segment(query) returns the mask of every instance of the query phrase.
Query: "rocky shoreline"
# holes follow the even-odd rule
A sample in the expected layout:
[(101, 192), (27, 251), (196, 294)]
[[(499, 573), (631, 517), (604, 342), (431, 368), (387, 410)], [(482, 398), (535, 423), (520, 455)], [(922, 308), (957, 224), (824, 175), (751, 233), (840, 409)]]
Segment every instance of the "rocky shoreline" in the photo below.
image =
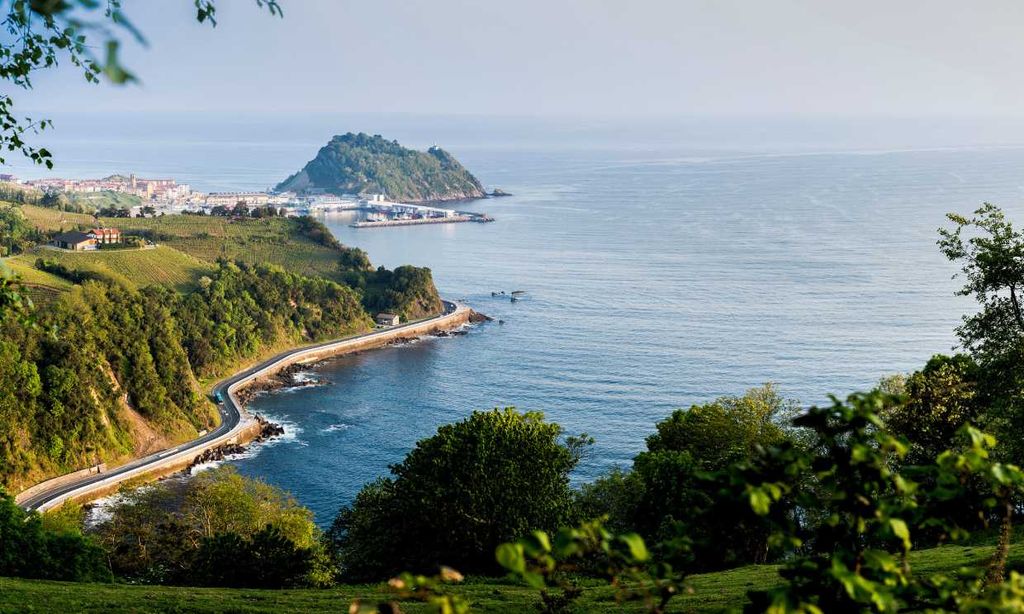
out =
[(288, 366), (268, 377), (254, 382), (235, 392), (236, 397), (242, 406), (247, 405), (254, 397), (282, 389), (306, 387), (325, 385), (330, 382), (323, 379), (299, 379), (296, 375), (317, 366), (322, 363), (297, 363)]
[(284, 427), (269, 421), (257, 414), (253, 418), (260, 426), (260, 432), (246, 445), (231, 443), (225, 444), (206, 450), (195, 458), (182, 472), (186, 475), (191, 475), (194, 468), (199, 465), (206, 463), (220, 461), (231, 455), (239, 454), (245, 451), (248, 445), (259, 443), (284, 434)]

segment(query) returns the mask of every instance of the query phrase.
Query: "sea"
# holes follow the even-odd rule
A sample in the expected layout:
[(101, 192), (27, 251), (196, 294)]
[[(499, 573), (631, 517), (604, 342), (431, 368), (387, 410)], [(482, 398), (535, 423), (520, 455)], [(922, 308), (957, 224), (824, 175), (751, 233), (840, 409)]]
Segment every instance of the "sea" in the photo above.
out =
[[(496, 217), (495, 223), (352, 229), (353, 214), (331, 214), (322, 219), (342, 243), (366, 249), (375, 264), (429, 266), (440, 292), (494, 318), (455, 337), (437, 338), (341, 357), (309, 368), (303, 376), (318, 384), (258, 397), (250, 408), (285, 425), (286, 434), (231, 461), (243, 473), (287, 489), (325, 525), (368, 482), (385, 475), (419, 440), (475, 411), (508, 406), (542, 413), (570, 434), (588, 433), (596, 441), (573, 475), (574, 484), (591, 481), (615, 467), (628, 467), (658, 423), (673, 411), (773, 382), (784, 396), (806, 406), (871, 388), (883, 377), (920, 368), (932, 355), (955, 350), (955, 327), (975, 306), (957, 293), (956, 267), (939, 253), (935, 240), (948, 212), (968, 213), (985, 201), (1001, 204), (1013, 219), (1024, 223), (1024, 132), (1019, 125), (966, 120), (743, 118), (608, 119), (350, 114), (93, 114), (55, 116), (55, 130), (42, 135), (58, 166), (52, 173), (15, 161), (12, 170), (20, 176), (96, 177), (116, 173), (171, 177), (205, 191), (266, 189), (298, 169), (334, 134), (365, 130), (421, 149), (436, 144), (448, 149), (489, 188), (501, 188), (514, 196), (458, 204)], [(525, 290), (522, 301), (510, 302), (507, 292)]]

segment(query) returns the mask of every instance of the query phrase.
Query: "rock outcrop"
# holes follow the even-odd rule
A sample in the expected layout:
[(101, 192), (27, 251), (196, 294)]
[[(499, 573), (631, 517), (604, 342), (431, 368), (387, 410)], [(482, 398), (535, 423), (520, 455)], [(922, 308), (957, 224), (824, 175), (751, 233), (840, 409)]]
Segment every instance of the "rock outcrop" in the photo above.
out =
[(432, 147), (425, 152), (410, 149), (376, 135), (348, 133), (334, 137), (299, 171), (276, 186), (276, 190), (303, 193), (322, 191), (338, 195), (368, 193), (385, 195), (390, 201), (417, 203), (483, 198), (487, 195), (480, 182), (449, 153), (439, 147)]

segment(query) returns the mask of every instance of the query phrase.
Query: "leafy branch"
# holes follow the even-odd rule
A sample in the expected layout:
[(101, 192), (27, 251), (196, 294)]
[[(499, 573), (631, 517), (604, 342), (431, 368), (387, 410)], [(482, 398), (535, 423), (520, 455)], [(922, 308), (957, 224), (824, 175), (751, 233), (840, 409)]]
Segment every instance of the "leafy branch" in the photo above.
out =
[[(122, 11), (122, 0), (0, 0), (0, 11), (4, 11), (0, 26), (7, 35), (0, 45), (0, 78), (24, 90), (32, 89), (34, 75), (39, 71), (58, 67), (63, 61), (79, 69), (86, 82), (99, 83), (102, 78), (115, 85), (129, 84), (139, 79), (121, 63), (120, 54), (123, 39), (128, 38), (145, 45), (147, 40)], [(49, 119), (34, 119), (16, 114), (14, 97), (4, 93), (0, 97), (0, 152), (17, 152), (38, 164), (53, 168), (52, 154), (44, 147), (37, 147), (28, 143), (26, 138), (54, 126)], [(197, 22), (216, 25), (216, 0), (194, 0)], [(284, 15), (277, 0), (255, 0), (258, 7), (267, 9), (271, 15), (280, 17)], [(7, 164), (6, 154), (0, 153), (0, 164)]]

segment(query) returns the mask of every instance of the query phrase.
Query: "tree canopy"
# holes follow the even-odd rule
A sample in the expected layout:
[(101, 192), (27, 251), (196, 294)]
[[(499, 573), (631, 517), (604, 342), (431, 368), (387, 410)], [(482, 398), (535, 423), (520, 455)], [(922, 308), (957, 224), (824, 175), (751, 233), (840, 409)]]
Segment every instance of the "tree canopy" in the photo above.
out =
[(508, 408), (474, 413), (463, 421), (440, 427), (435, 435), (420, 441), (402, 462), (390, 467), (392, 476), (366, 485), (350, 506), (343, 507), (330, 530), (345, 578), (378, 579), (405, 569), (431, 571), (444, 562), (473, 572), (494, 571), (493, 550), (499, 543), (519, 537), (534, 529), (553, 529), (572, 518), (572, 497), (568, 474), (576, 466), (589, 439), (582, 437), (565, 437), (560, 426), (544, 421), (541, 413), (523, 413)]

